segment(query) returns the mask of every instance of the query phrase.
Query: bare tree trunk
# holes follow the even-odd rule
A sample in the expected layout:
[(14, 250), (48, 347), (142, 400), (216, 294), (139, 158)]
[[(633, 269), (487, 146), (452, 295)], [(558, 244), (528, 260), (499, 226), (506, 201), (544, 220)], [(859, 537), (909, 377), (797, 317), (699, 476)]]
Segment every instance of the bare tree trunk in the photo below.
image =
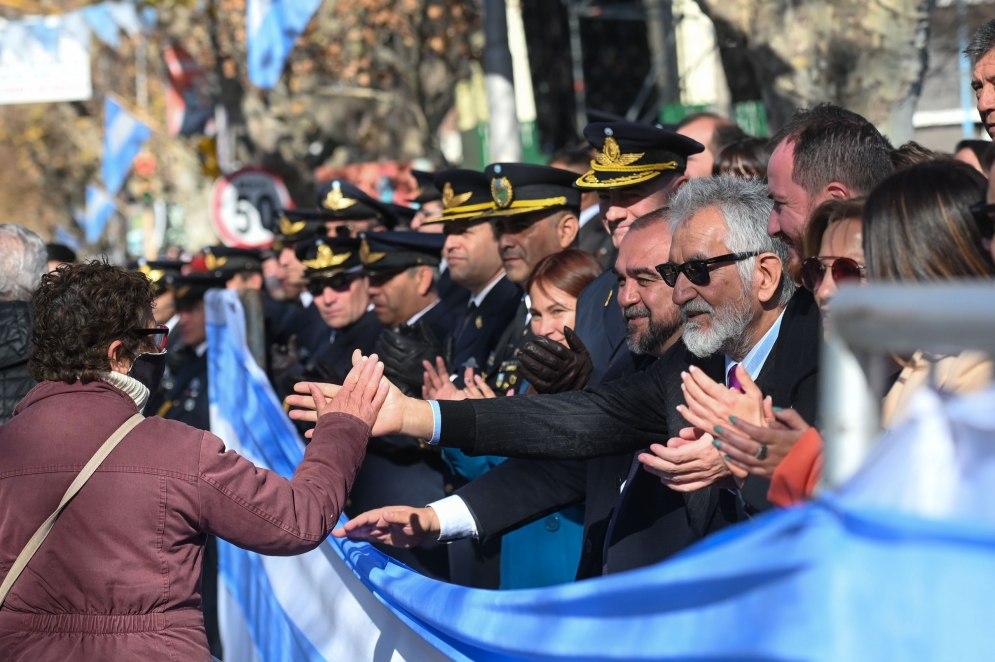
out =
[(929, 15), (936, 0), (820, 0), (801, 2), (794, 0), (696, 0), (701, 8), (714, 21), (734, 102), (759, 93), (767, 108), (769, 125), (774, 129), (782, 126), (796, 109), (828, 100), (867, 117), (897, 144), (912, 138), (912, 117), (926, 68), (926, 48)]

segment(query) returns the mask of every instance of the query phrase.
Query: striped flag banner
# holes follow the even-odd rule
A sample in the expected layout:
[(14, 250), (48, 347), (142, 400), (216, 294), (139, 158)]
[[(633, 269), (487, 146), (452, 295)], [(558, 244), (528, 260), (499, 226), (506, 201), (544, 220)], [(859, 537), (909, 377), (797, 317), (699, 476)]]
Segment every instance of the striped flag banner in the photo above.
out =
[[(263, 662), (474, 660), (493, 662), (513, 660), (590, 662), (613, 660), (879, 660), (990, 659), (995, 653), (995, 628), (991, 628), (990, 603), (995, 591), (995, 515), (986, 522), (927, 519), (880, 506), (868, 507), (867, 475), (893, 475), (910, 451), (936, 443), (937, 417), (953, 418), (952, 409), (928, 392), (935, 402), (921, 405), (924, 414), (881, 441), (876, 466), (856, 478), (860, 498), (844, 496), (768, 515), (713, 536), (666, 562), (640, 570), (551, 588), (511, 591), (474, 590), (425, 578), (366, 544), (330, 539), (313, 552), (297, 557), (264, 557), (219, 541), (220, 610), (226, 659)], [(218, 290), (207, 293), (211, 418), (212, 431), (257, 464), (289, 478), (303, 455), (303, 444), (246, 347), (244, 314), (235, 290)], [(958, 426), (945, 426), (955, 442), (971, 449), (971, 474), (988, 477), (975, 491), (991, 505), (995, 477), (995, 390), (962, 407)]]

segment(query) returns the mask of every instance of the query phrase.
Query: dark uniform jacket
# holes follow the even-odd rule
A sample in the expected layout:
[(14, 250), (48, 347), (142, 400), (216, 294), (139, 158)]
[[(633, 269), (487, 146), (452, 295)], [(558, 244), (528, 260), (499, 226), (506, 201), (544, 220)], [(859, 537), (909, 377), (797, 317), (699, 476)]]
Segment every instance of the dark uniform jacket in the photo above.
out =
[[(198, 357), (194, 348), (183, 346), (175, 351), (175, 359), (176, 371), (165, 376), (160, 391), (159, 398), (151, 399), (145, 410), (146, 415), (156, 414), (170, 420), (176, 420), (201, 430), (210, 430), (208, 383), (208, 354), (206, 350)], [(156, 410), (151, 410), (154, 405)]]
[[(724, 381), (724, 356), (716, 355), (702, 360), (692, 356), (681, 342), (641, 372), (582, 391), (549, 396), (439, 403), (443, 418), (441, 445), (458, 447), (470, 454), (494, 454), (546, 460), (511, 475), (519, 461), (510, 460), (459, 491), (476, 518), (479, 534), (487, 539), (578, 501), (584, 493), (588, 502), (584, 546), (578, 579), (655, 564), (743, 515), (733, 492), (710, 487), (687, 496), (664, 487), (656, 476), (640, 469), (629, 475), (635, 453), (654, 443), (665, 444), (688, 424), (673, 410), (683, 400), (680, 373), (694, 363), (717, 381)], [(818, 348), (822, 330), (818, 310), (809, 292), (798, 292), (786, 309), (778, 337), (756, 381), (776, 406), (793, 407), (809, 422), (815, 419)], [(765, 507), (750, 494), (766, 493), (767, 480), (750, 478), (740, 493), (750, 507)], [(568, 461), (593, 458), (583, 470)], [(630, 481), (621, 500), (619, 491), (625, 481)], [(619, 512), (612, 525), (612, 514), (617, 505)]]
[[(307, 363), (296, 381), (314, 379), (328, 383), (341, 384), (352, 367), (352, 353), (359, 348), (365, 356), (369, 356), (385, 327), (380, 323), (373, 311), (368, 311), (355, 323), (336, 332), (334, 342), (327, 343), (317, 351)], [(325, 325), (326, 341), (331, 337), (331, 329)], [(292, 393), (293, 384), (290, 388)]]
[(625, 343), (626, 325), (617, 299), (618, 295), (617, 276), (610, 270), (604, 273), (587, 286), (580, 294), (577, 301), (576, 332), (587, 348), (592, 358), (593, 368), (589, 384), (598, 384), (602, 382), (609, 367), (617, 360), (631, 362), (628, 367), (618, 366), (615, 374), (629, 373), (634, 369), (633, 356), (624, 350)]
[(501, 336), (515, 317), (522, 299), (522, 290), (503, 275), (481, 302), (480, 306), (465, 307), (454, 334), (454, 347), (453, 368), (461, 382), (464, 369), (471, 366), (478, 373), (482, 371), (491, 352), (495, 349)]
[(467, 289), (459, 285), (452, 280), (450, 272), (447, 269), (440, 274), (437, 284), (437, 292), (443, 304), (450, 313), (458, 319), (468, 304), (471, 294)]
[(13, 414), (14, 408), (36, 383), (27, 368), (27, 358), (31, 343), (32, 312), (29, 304), (21, 301), (0, 302), (0, 424), (9, 419)]
[(609, 271), (613, 268), (618, 254), (611, 237), (600, 220), (600, 215), (595, 215), (580, 228), (577, 241), (577, 248), (594, 256), (605, 269)]

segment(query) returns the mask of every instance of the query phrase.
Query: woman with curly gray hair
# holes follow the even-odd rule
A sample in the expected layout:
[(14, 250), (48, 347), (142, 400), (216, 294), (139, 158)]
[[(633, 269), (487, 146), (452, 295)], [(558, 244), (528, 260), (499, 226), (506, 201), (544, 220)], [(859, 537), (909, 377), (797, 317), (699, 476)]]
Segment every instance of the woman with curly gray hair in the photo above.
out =
[(7, 661), (64, 660), (145, 660), (204, 661), (210, 659), (201, 608), (200, 582), (205, 539), (210, 534), (261, 554), (296, 555), (318, 547), (336, 523), (365, 451), (369, 432), (387, 393), (381, 365), (375, 357), (359, 362), (346, 379), (349, 391), (329, 402), (321, 398), (319, 422), (302, 461), (291, 481), (260, 468), (226, 448), (219, 437), (174, 421), (139, 414), (155, 380), (155, 357), (162, 355), (168, 329), (156, 325), (152, 314), (153, 288), (143, 274), (98, 262), (63, 266), (44, 277), (33, 298), (35, 313), (29, 368), (40, 382), (18, 406), (12, 419), (0, 428), (0, 659)]

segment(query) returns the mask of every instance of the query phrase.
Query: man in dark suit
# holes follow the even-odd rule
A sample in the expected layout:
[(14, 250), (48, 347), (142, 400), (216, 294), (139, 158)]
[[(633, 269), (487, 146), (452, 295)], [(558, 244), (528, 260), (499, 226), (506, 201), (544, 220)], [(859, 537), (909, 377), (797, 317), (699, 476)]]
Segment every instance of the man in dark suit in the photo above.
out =
[[(404, 421), (404, 429), (472, 454), (490, 453), (558, 461), (629, 453), (676, 438), (686, 424), (673, 408), (683, 402), (680, 374), (693, 364), (724, 383), (730, 367), (741, 364), (778, 406), (793, 406), (810, 420), (814, 416), (818, 342), (821, 332), (818, 313), (809, 295), (792, 296), (794, 283), (782, 273), (788, 250), (783, 243), (766, 236), (765, 228), (771, 205), (763, 185), (728, 178), (690, 182), (672, 203), (674, 233), (668, 268), (658, 269), (666, 279), (677, 273), (673, 301), (681, 306), (685, 338), (643, 372), (585, 391), (543, 397), (431, 403), (405, 401), (395, 393), (375, 427), (391, 429)], [(621, 571), (657, 562), (741, 516), (735, 493), (739, 486), (706, 436), (671, 449), (682, 453), (697, 482), (707, 481), (707, 486), (685, 494), (663, 485), (658, 477), (641, 470), (636, 460), (627, 467), (607, 466), (604, 476), (588, 476), (588, 497), (596, 496), (601, 519), (585, 526), (585, 546), (578, 577)], [(363, 516), (350, 526), (356, 536), (390, 540), (405, 520), (437, 535), (443, 530), (436, 511), (393, 509)], [(605, 514), (606, 495), (615, 490), (614, 506)]]

